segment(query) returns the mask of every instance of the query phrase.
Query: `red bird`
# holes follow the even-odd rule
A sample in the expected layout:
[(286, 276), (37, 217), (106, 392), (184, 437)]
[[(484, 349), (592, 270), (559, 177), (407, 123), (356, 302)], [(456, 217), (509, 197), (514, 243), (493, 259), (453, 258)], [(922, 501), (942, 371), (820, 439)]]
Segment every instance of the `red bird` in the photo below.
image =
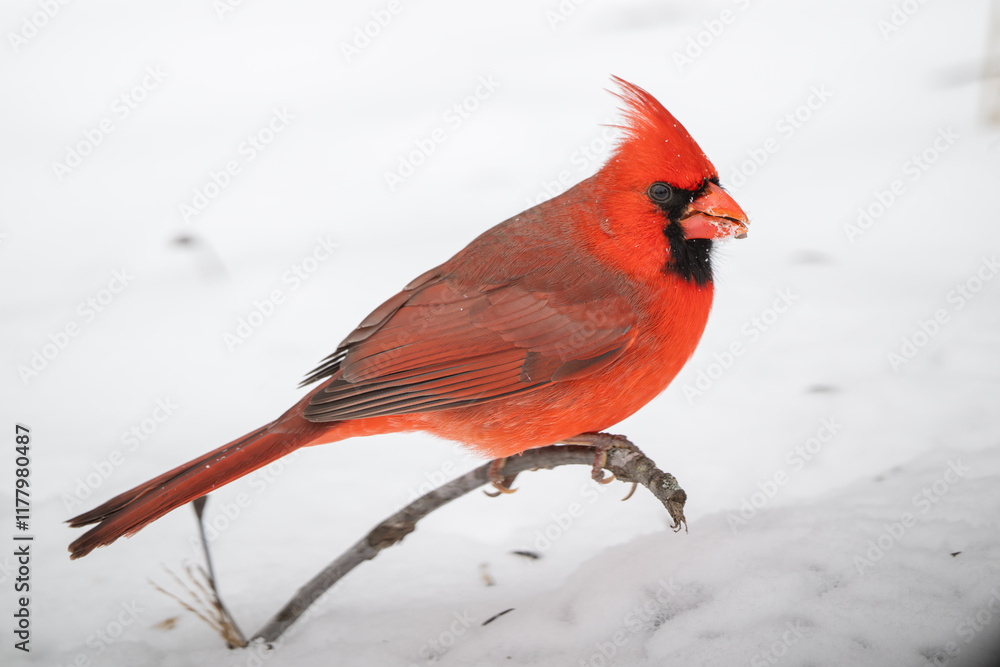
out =
[(648, 92), (614, 76), (625, 102), (623, 136), (611, 158), (596, 174), (563, 193), (488, 230), (445, 263), (421, 275), (371, 313), (302, 384), (322, 382), (277, 420), (118, 496), (68, 522), (73, 527), (98, 524), (70, 545), (71, 558), (78, 558), (125, 535), (131, 535), (168, 512), (302, 447), (366, 435), (419, 430), (466, 444), (487, 457), (506, 457), (530, 448), (568, 441), (598, 443), (597, 433), (626, 418), (664, 390), (693, 353), (705, 327), (713, 296), (711, 253), (714, 240), (746, 235), (747, 218), (741, 208), (721, 189), (716, 169), (681, 124)]

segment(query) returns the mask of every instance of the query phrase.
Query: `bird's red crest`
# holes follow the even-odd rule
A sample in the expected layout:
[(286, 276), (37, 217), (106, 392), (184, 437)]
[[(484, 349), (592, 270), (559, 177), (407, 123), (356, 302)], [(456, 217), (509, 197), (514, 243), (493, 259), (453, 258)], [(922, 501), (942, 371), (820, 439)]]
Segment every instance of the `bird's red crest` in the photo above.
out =
[(620, 126), (625, 132), (609, 164), (617, 162), (618, 172), (625, 171), (640, 181), (661, 180), (681, 189), (694, 190), (701, 186), (706, 179), (717, 177), (716, 169), (684, 127), (651, 95), (641, 88), (618, 77), (612, 76), (622, 91), (615, 94), (625, 102), (623, 113), (624, 125)]

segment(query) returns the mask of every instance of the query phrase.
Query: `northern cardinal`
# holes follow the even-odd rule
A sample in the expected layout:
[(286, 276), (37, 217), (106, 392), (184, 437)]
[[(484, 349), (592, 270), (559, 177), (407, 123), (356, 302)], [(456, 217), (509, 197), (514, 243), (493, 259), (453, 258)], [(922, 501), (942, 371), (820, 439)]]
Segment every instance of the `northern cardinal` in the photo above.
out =
[(626, 418), (664, 390), (693, 353), (705, 327), (713, 296), (711, 252), (715, 240), (746, 235), (747, 216), (720, 186), (717, 171), (682, 125), (648, 92), (615, 76), (624, 105), (621, 141), (600, 171), (567, 191), (486, 231), (445, 263), (421, 275), (371, 313), (302, 384), (321, 383), (275, 421), (118, 496), (68, 522), (72, 527), (99, 524), (68, 546), (73, 560), (138, 530), (168, 512), (302, 447), (366, 435), (419, 430), (467, 445), (487, 457), (506, 457), (530, 448), (568, 441), (582, 442)]

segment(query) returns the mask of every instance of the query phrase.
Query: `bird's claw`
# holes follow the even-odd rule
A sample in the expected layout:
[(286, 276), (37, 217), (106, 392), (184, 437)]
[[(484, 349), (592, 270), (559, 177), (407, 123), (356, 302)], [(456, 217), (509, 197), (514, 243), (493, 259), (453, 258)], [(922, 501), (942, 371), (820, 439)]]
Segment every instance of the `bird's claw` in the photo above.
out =
[(607, 454), (611, 444), (606, 445), (600, 441), (595, 445), (595, 455), (592, 470), (592, 479), (599, 484), (608, 484), (612, 482), (617, 478), (612, 473), (609, 477), (605, 475), (604, 468), (607, 463)]
[(488, 478), (491, 484), (496, 490), (496, 492), (483, 491), (489, 497), (497, 497), (503, 494), (511, 494), (518, 490), (511, 487), (516, 478), (517, 474), (505, 476), (501, 473), (507, 458), (500, 458), (491, 462), (487, 472)]
[(610, 476), (606, 476), (603, 468), (606, 462), (606, 452), (599, 452), (595, 455), (595, 459), (592, 470), (592, 479), (599, 484), (608, 484), (614, 481), (616, 478), (614, 474), (610, 474)]

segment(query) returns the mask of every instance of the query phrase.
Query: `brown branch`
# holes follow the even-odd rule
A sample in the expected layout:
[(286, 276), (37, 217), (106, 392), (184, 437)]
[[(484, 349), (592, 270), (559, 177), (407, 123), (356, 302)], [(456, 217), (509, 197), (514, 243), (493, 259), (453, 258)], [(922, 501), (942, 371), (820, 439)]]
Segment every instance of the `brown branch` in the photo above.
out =
[[(294, 597), (252, 638), (269, 644), (276, 641), (321, 595), (362, 562), (373, 559), (380, 551), (397, 543), (414, 530), (418, 521), (440, 507), (491, 481), (488, 472), (492, 464), (488, 463), (426, 494), (376, 526), (372, 531), (300, 588)], [(603, 467), (611, 472), (621, 481), (641, 484), (663, 503), (673, 520), (672, 528), (675, 532), (686, 526), (683, 510), (686, 494), (673, 476), (658, 469), (653, 462), (628, 440), (617, 436), (614, 443), (607, 451), (607, 460)], [(508, 480), (521, 472), (573, 464), (590, 465), (594, 463), (595, 451), (594, 447), (575, 445), (555, 445), (531, 450), (505, 460), (502, 471)]]

